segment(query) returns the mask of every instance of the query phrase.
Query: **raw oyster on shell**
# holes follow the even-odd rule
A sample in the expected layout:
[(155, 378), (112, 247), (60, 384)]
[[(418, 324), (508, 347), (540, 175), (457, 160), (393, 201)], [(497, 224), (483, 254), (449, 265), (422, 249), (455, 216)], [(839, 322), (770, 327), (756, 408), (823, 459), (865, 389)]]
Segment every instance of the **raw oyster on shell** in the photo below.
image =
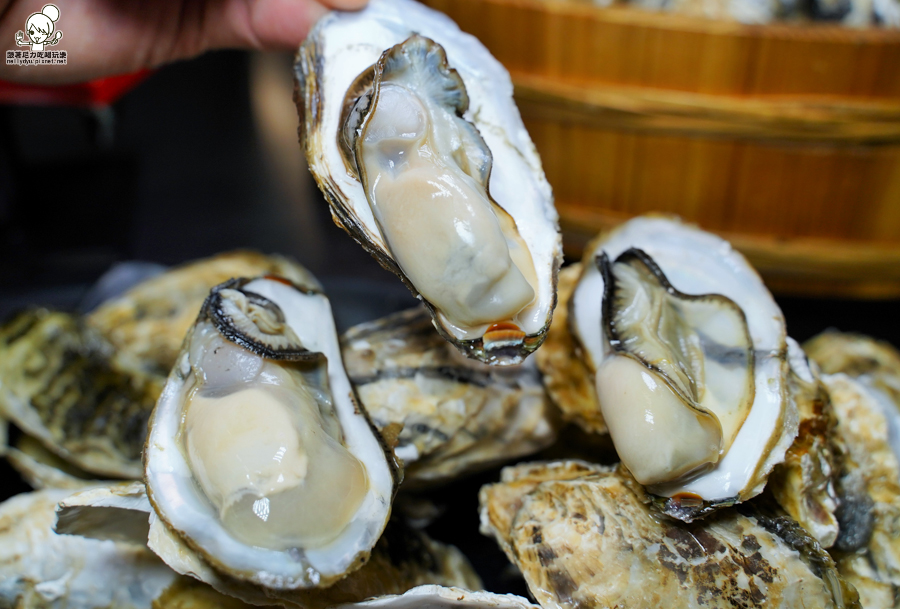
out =
[(556, 438), (556, 415), (543, 390), (538, 372), (531, 361), (508, 367), (490, 366), (464, 357), (435, 331), (423, 306), (350, 328), (342, 337), (342, 353), (348, 375), (374, 425), (385, 434), (391, 426), (402, 426), (394, 452), (404, 463), (404, 485), (437, 483), (505, 461), (531, 454), (549, 446)]
[(480, 43), (442, 15), (409, 0), (375, 0), (359, 13), (333, 13), (320, 20), (300, 49), (296, 69), (302, 138), (311, 170), (330, 205), (334, 219), (387, 269), (397, 274), (428, 307), (439, 332), (466, 355), (491, 364), (517, 364), (543, 342), (555, 305), (556, 274), (561, 260), (561, 244), (550, 189), (514, 103), (508, 74)]
[(841, 579), (830, 556), (789, 517), (766, 514), (750, 504), (724, 509), (692, 525), (652, 513), (642, 486), (621, 469), (570, 461), (528, 464), (504, 468), (500, 483), (484, 486), (480, 492), (481, 532), (493, 537), (523, 574), (532, 594), (544, 608), (609, 607), (733, 608), (860, 607), (855, 590)]
[(89, 490), (70, 496), (60, 503), (57, 532), (103, 539), (122, 539), (123, 533), (135, 544), (146, 544), (176, 572), (205, 582), (221, 593), (233, 596), (255, 605), (277, 605), (301, 609), (318, 609), (361, 602), (368, 598), (386, 595), (398, 595), (427, 584), (458, 587), (474, 590), (482, 588), (481, 582), (466, 558), (455, 547), (432, 540), (421, 531), (411, 528), (401, 520), (392, 518), (365, 565), (327, 588), (288, 590), (275, 590), (248, 582), (236, 580), (213, 569), (177, 535), (160, 523), (140, 484), (136, 483), (128, 487), (116, 485)]
[(752, 267), (722, 239), (671, 219), (649, 217), (632, 219), (586, 248), (581, 277), (569, 301), (569, 324), (588, 370), (592, 373), (602, 415), (623, 464), (655, 495), (663, 497), (662, 508), (669, 514), (689, 521), (719, 506), (746, 500), (761, 492), (773, 465), (782, 461), (797, 432), (798, 418), (795, 405), (788, 399), (786, 331), (782, 313)]
[(397, 472), (380, 435), (373, 429), (344, 372), (330, 305), (316, 282), (297, 285), (278, 277), (230, 280), (211, 291), (175, 365), (152, 416), (144, 459), (147, 493), (158, 519), (211, 567), (229, 577), (273, 589), (291, 589), (328, 586), (363, 565), (389, 519)]

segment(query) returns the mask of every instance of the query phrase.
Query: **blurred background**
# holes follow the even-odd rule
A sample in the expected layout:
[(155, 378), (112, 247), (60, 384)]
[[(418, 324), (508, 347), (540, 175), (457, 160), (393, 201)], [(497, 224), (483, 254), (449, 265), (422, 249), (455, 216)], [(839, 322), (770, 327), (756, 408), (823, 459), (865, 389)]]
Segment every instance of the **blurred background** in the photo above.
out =
[[(585, 3), (499, 0), (429, 0), (478, 36), (512, 72), (519, 106), (556, 194), (568, 261), (577, 260), (587, 239), (634, 215), (652, 211), (674, 213), (731, 239), (761, 271), (786, 314), (789, 332), (800, 342), (829, 327), (866, 333), (900, 346), (900, 40), (900, 31), (874, 27), (755, 25), (596, 7)], [(172, 265), (239, 247), (292, 256), (321, 278), (333, 301), (340, 329), (416, 304), (409, 292), (332, 222), (327, 206), (309, 174), (297, 138), (291, 55), (222, 51), (157, 69), (110, 104), (61, 105), (6, 94), (0, 106), (0, 316), (33, 304), (76, 310), (93, 282), (118, 262), (141, 261)], [(491, 471), (435, 495), (460, 516), (438, 521), (435, 536), (455, 541), (470, 555), (484, 553), (486, 582), (493, 590), (522, 592), (493, 543), (477, 535), (476, 489), (497, 474)], [(0, 499), (26, 488), (11, 472), (1, 471)], [(472, 537), (455, 537), (463, 526)]]

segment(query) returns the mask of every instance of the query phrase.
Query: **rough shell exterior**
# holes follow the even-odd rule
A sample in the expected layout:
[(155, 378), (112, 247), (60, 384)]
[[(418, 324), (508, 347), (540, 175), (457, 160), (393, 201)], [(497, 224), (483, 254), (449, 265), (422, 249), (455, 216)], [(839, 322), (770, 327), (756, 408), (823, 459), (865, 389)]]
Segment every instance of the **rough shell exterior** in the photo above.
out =
[(562, 413), (565, 420), (574, 422), (588, 433), (606, 434), (607, 430), (598, 402), (592, 373), (588, 370), (580, 353), (580, 347), (572, 335), (570, 328), (569, 301), (582, 270), (581, 262), (561, 269), (558, 284), (558, 306), (544, 345), (535, 354), (536, 363), (543, 376), (543, 382), (548, 394)]
[(877, 399), (865, 385), (843, 374), (824, 375), (838, 421), (837, 434), (844, 452), (844, 462), (838, 486), (841, 504), (838, 514), (841, 530), (833, 551), (841, 574), (859, 590), (863, 606), (867, 608), (881, 608), (896, 607), (900, 582), (900, 465), (889, 441), (887, 421)]
[(89, 609), (113, 607), (147, 609), (179, 577), (145, 547), (60, 534), (53, 532), (56, 504), (72, 491), (53, 489), (18, 495), (0, 505), (0, 606), (27, 609)]
[(786, 517), (774, 518), (758, 515), (748, 505), (746, 514), (728, 509), (699, 523), (687, 524), (653, 515), (640, 485), (618, 470), (576, 462), (558, 462), (505, 468), (500, 483), (483, 487), (480, 496), (482, 532), (493, 535), (525, 577), (531, 592), (544, 608), (606, 607), (635, 608), (663, 606), (675, 608), (748, 607), (858, 607), (853, 589), (841, 584), (831, 558), (795, 523)]
[(464, 357), (434, 330), (425, 308), (417, 308), (351, 328), (342, 336), (342, 352), (348, 375), (375, 426), (385, 435), (403, 426), (396, 440), (395, 454), (404, 461), (404, 485), (437, 483), (502, 462), (534, 453), (552, 444), (556, 437), (556, 416), (540, 384), (539, 375), (532, 363), (499, 368)]
[(235, 277), (250, 277), (270, 274), (285, 277), (299, 284), (318, 284), (308, 271), (288, 258), (275, 255), (267, 256), (254, 251), (238, 250), (184, 264), (139, 284), (120, 296), (106, 302), (86, 316), (86, 323), (104, 336), (122, 356), (128, 357), (136, 366), (163, 376), (167, 375), (175, 361), (185, 335), (195, 320), (197, 313), (211, 288)]
[(455, 547), (437, 542), (397, 520), (390, 523), (364, 566), (328, 588), (312, 590), (273, 590), (229, 578), (211, 568), (176, 535), (166, 528), (156, 517), (140, 482), (128, 486), (116, 485), (82, 492), (66, 499), (60, 510), (59, 532), (107, 539), (112, 531), (123, 534), (133, 543), (146, 544), (175, 572), (199, 579), (221, 593), (238, 598), (255, 605), (276, 605), (301, 609), (322, 609), (344, 603), (355, 603), (376, 596), (401, 594), (417, 586), (432, 584), (480, 590), (481, 582), (466, 558)]
[(43, 309), (23, 311), (11, 319), (0, 330), (0, 416), (12, 421), (27, 434), (39, 440), (47, 449), (84, 470), (102, 476), (137, 479), (141, 471), (140, 459), (148, 419), (164, 382), (164, 377), (132, 368), (96, 330), (86, 327), (82, 319), (75, 315)]
[(837, 538), (839, 526), (835, 513), (839, 503), (835, 484), (840, 473), (840, 450), (835, 444), (835, 429), (837, 421), (828, 391), (807, 363), (800, 347), (792, 339), (788, 339), (791, 353), (791, 372), (788, 383), (790, 397), (796, 405), (800, 419), (798, 435), (786, 454), (784, 462), (775, 467), (768, 483), (776, 499), (783, 508), (826, 548), (831, 547)]

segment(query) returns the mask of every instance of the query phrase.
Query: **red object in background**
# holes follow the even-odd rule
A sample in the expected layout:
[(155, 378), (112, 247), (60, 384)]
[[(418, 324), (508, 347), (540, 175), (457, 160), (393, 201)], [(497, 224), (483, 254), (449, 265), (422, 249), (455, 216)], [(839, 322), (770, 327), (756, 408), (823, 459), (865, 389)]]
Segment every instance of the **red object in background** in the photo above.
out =
[(90, 82), (57, 86), (25, 84), (0, 80), (0, 104), (88, 106), (108, 105), (114, 102), (146, 78), (153, 70), (144, 69), (133, 73), (94, 80)]

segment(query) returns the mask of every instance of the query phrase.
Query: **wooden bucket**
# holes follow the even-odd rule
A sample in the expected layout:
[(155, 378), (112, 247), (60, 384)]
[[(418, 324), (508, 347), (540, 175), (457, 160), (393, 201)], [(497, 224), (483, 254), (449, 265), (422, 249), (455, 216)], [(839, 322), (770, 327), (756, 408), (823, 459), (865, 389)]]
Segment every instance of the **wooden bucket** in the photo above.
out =
[(671, 212), (729, 239), (750, 258), (774, 290), (846, 296), (900, 297), (900, 30), (852, 29), (836, 25), (780, 24), (753, 26), (644, 11), (628, 7), (598, 8), (586, 3), (561, 0), (424, 0), (476, 35), (511, 72), (517, 103), (553, 186), (568, 254), (578, 256), (587, 238), (632, 216), (653, 211)]

